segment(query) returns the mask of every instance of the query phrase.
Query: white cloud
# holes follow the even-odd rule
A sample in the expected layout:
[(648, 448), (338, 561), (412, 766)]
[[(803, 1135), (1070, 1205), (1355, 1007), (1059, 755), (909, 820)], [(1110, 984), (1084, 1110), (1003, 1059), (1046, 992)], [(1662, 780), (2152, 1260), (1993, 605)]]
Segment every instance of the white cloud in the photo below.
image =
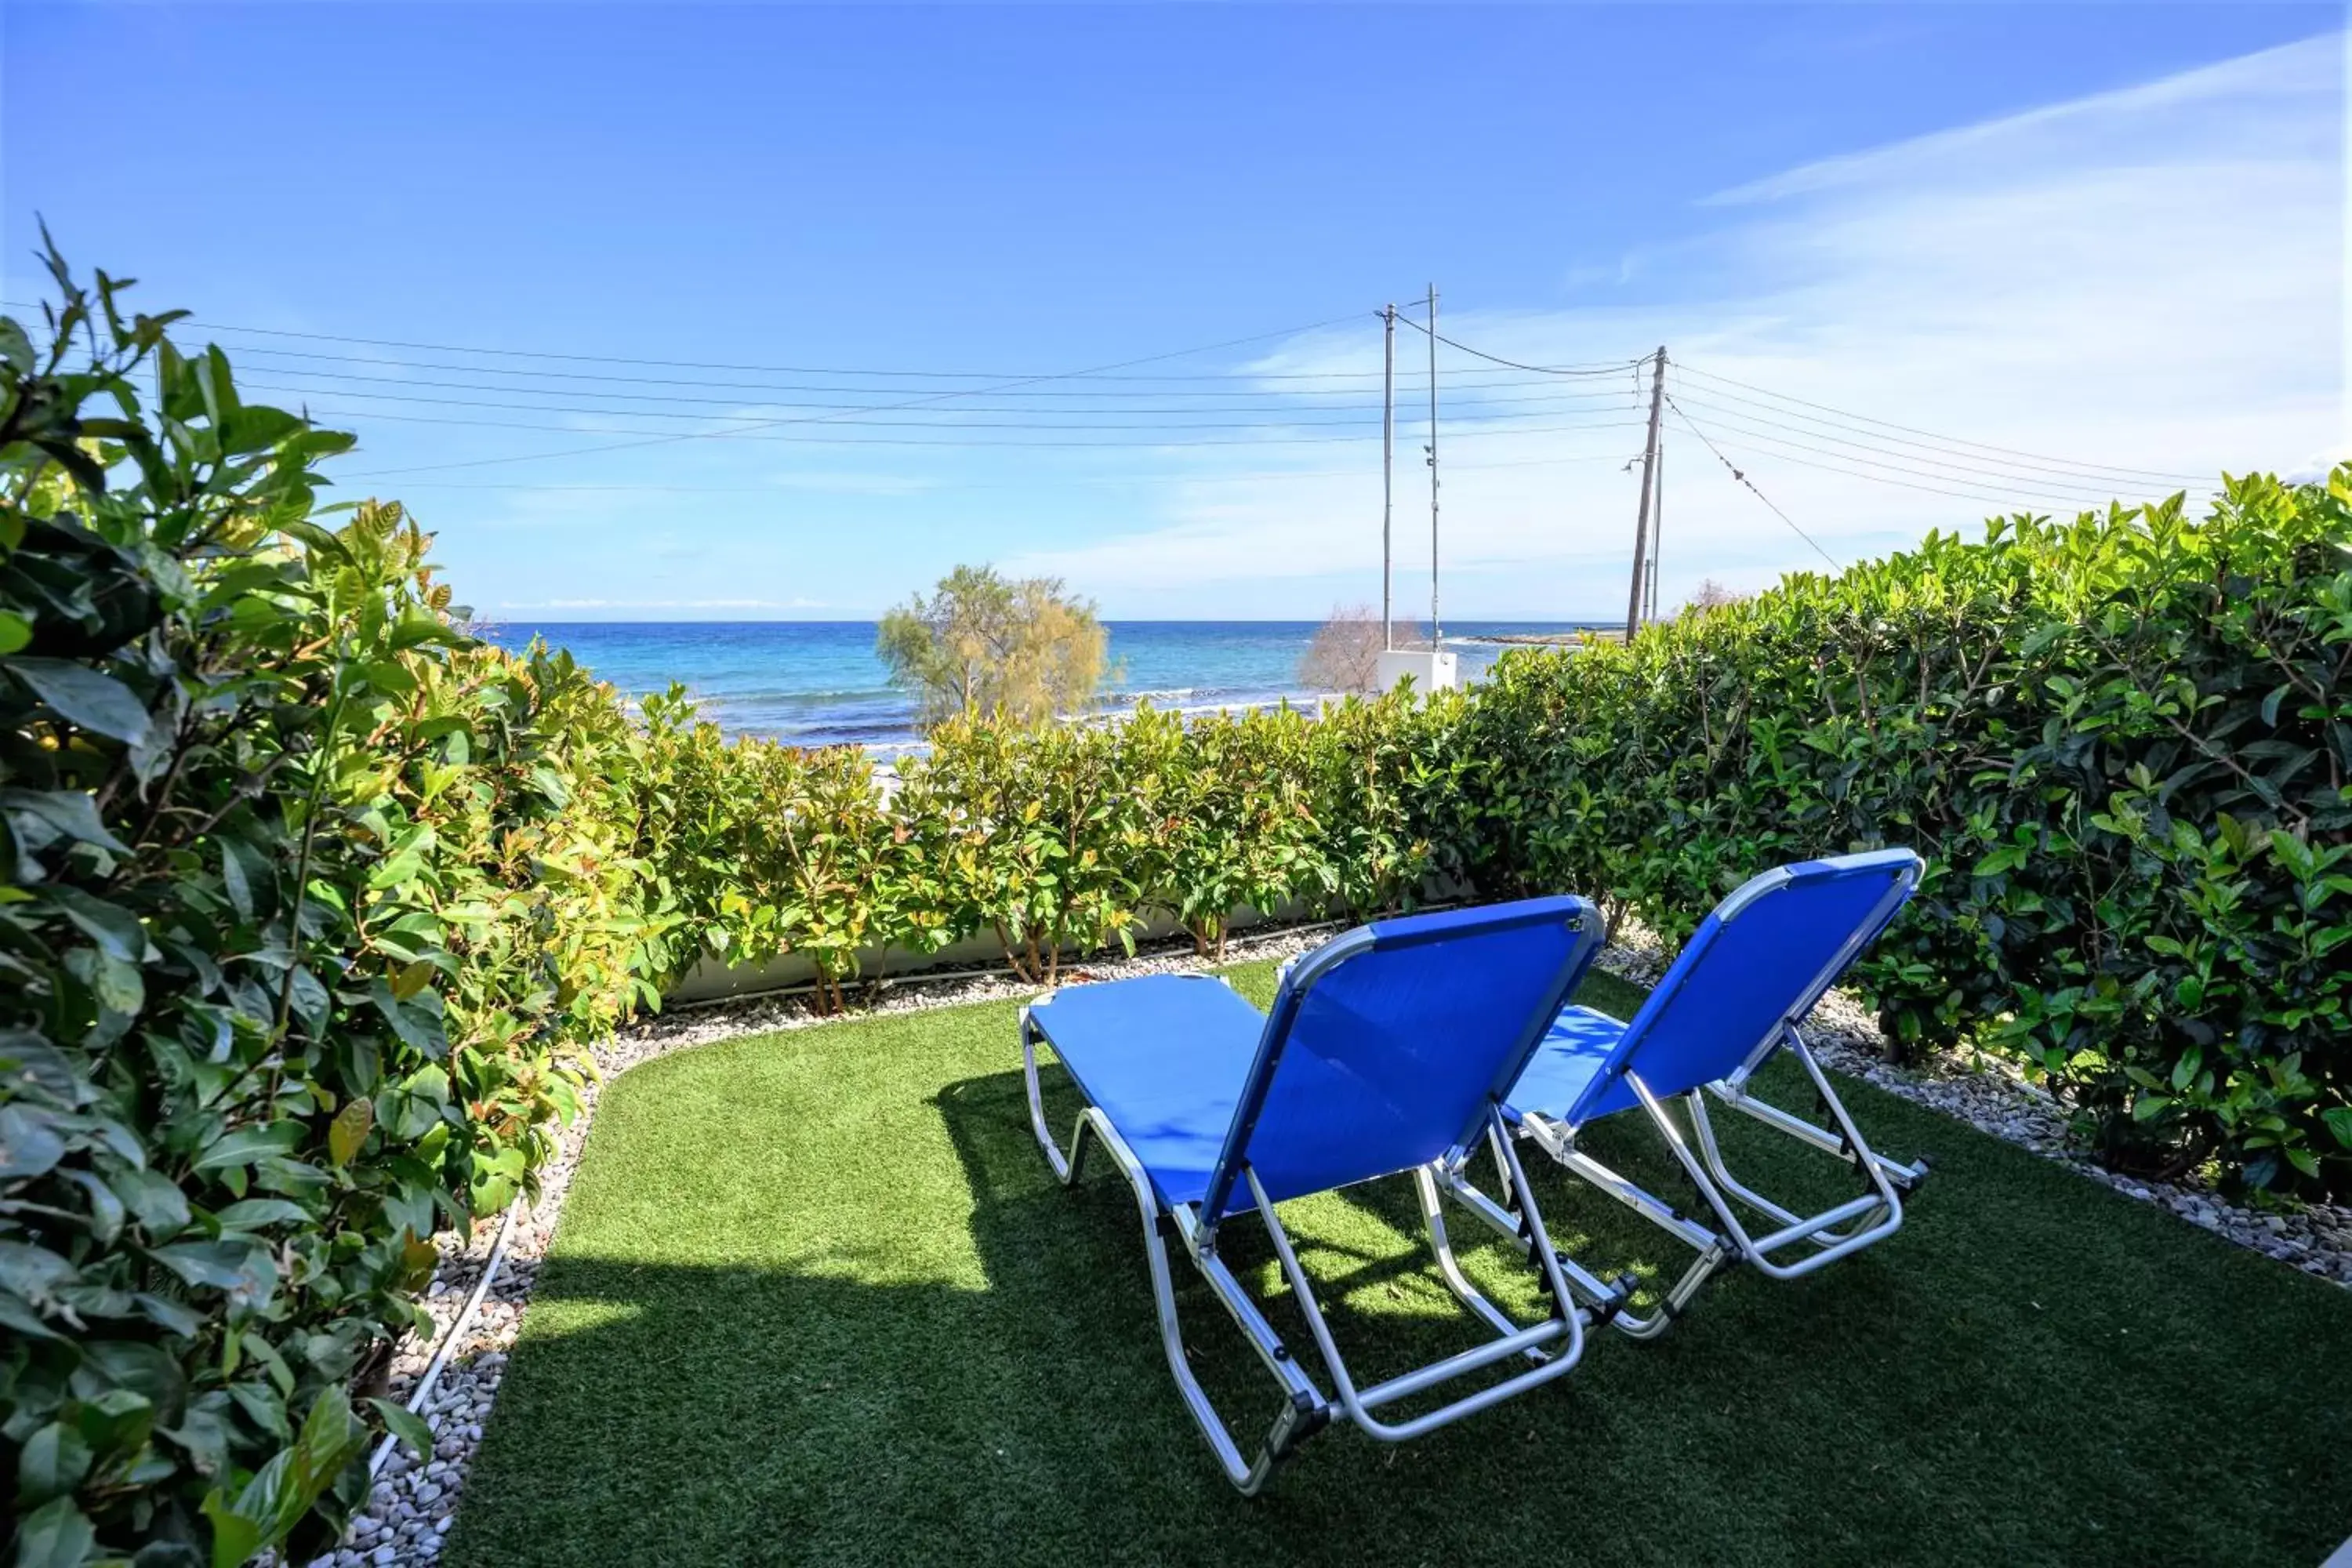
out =
[[(2345, 38), (2333, 35), (2148, 83), (1811, 164), (1709, 199), (1725, 225), (1696, 245), (1643, 258), (1646, 276), (1679, 278), (1680, 304), (1446, 314), (1446, 335), (1532, 363), (1622, 360), (1668, 343), (1677, 402), (1772, 499), (1842, 562), (2012, 509), (2066, 511), (2109, 493), (2146, 500), (2168, 483), (2145, 475), (2310, 468), (2347, 452), (2345, 405)], [(1465, 439), (1444, 430), (1444, 542), (1447, 596), (1471, 612), (1604, 614), (1622, 607), (1636, 484), (1619, 461), (1640, 444), (1638, 428)], [(1062, 574), (1126, 616), (1198, 607), (1207, 587), (1262, 596), (1270, 579), (1290, 583), (1289, 607), (1378, 593), (1380, 488), (1376, 458), (1361, 477), (1249, 489), (1176, 486), (1162, 527), (1013, 562)], [(1670, 604), (1707, 574), (1751, 586), (1820, 560), (1670, 415), (1664, 577)], [(1401, 428), (1397, 520), (1400, 602), (1425, 603), (1428, 521), (1418, 426)], [(1754, 394), (1707, 374), (2008, 451), (1923, 447), (1901, 429), (1816, 424), (1802, 411), (1739, 403)], [(1378, 371), (1377, 339), (1326, 333), (1288, 345), (1257, 369)], [(1624, 398), (1589, 405), (1591, 423), (1637, 416), (1626, 384)]]

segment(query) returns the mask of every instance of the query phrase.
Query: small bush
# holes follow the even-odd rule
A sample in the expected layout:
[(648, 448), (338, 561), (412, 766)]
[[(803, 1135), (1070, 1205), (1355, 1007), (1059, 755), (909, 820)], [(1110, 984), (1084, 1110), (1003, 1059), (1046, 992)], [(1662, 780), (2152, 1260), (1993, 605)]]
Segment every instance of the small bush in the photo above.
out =
[(1298, 679), (1309, 688), (1333, 693), (1370, 693), (1380, 689), (1379, 658), (1387, 648), (1429, 647), (1427, 630), (1410, 620), (1395, 621), (1384, 631), (1378, 612), (1367, 605), (1337, 607), (1315, 633), (1298, 668)]
[(1165, 910), (1191, 935), (1198, 953), (1222, 957), (1231, 913), (1241, 907), (1268, 913), (1301, 898), (1318, 900), (1328, 885), (1311, 781), (1312, 721), (1287, 706), (1194, 718), (1141, 710), (1123, 725), (1122, 750), (1128, 775), (1140, 797), (1137, 873), (1146, 903)]

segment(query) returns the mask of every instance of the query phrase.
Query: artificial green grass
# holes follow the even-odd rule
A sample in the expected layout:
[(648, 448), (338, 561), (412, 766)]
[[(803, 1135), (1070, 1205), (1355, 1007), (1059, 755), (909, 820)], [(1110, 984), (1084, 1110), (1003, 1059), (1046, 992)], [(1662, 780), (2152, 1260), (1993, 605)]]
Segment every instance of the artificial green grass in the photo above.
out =
[[(460, 1510), (448, 1559), (458, 1565), (1208, 1562), (1723, 1563), (2316, 1563), (2352, 1527), (2352, 1298), (1949, 1121), (1857, 1084), (1841, 1090), (1883, 1149), (1931, 1155), (1937, 1169), (1896, 1237), (1794, 1284), (1732, 1270), (1659, 1342), (1596, 1334), (1582, 1364), (1557, 1383), (1411, 1444), (1389, 1447), (1337, 1423), (1253, 1500), (1228, 1487), (1179, 1400), (1160, 1350), (1132, 1197), (1105, 1160), (1072, 1192), (1055, 1184), (1028, 1131), (1012, 1005), (983, 1005), (728, 1042), (643, 1066), (608, 1090)], [(1409, 1184), (1402, 1178), (1284, 1206), (1351, 1367), (1367, 1382), (1471, 1343), (1477, 1335), (1431, 1269)], [(1555, 1236), (1594, 1268), (1681, 1266), (1670, 1242), (1556, 1171), (1535, 1175)], [(1194, 1363), (1248, 1447), (1275, 1411), (1274, 1387), (1179, 1257)], [(1727, 1116), (1726, 1139), (1759, 1181), (1826, 1200), (1849, 1190), (1837, 1164)], [(1307, 1346), (1255, 1226), (1234, 1224), (1228, 1245), (1294, 1344)], [(1466, 1217), (1454, 1228), (1473, 1275), (1522, 1310), (1521, 1270)], [(1672, 1194), (1634, 1125), (1603, 1124), (1587, 1145)], [(1621, 1014), (1637, 998), (1598, 978), (1585, 997)], [(1235, 983), (1264, 1005), (1272, 972), (1246, 965)]]

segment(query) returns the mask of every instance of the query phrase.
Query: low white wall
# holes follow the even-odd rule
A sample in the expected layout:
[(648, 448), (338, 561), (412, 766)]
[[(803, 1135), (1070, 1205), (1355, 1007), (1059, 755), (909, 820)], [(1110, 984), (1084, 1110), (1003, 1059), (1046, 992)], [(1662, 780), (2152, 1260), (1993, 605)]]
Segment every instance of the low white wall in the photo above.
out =
[[(738, 963), (707, 953), (665, 994), (666, 1005), (703, 1003), (799, 986), (814, 979), (814, 966), (803, 954), (791, 953), (756, 963)], [(857, 954), (861, 977), (900, 976), (928, 972), (1003, 966), (1005, 957), (992, 932), (985, 932), (929, 954), (891, 947), (866, 949)], [(1298, 923), (1320, 917), (1306, 906), (1288, 906), (1266, 917), (1249, 908), (1236, 909), (1230, 917), (1231, 930), (1239, 931), (1261, 925)], [(1160, 913), (1147, 920), (1136, 934), (1139, 942), (1183, 935), (1182, 929), (1172, 918)], [(1082, 963), (1084, 955), (1065, 951), (1064, 964)]]

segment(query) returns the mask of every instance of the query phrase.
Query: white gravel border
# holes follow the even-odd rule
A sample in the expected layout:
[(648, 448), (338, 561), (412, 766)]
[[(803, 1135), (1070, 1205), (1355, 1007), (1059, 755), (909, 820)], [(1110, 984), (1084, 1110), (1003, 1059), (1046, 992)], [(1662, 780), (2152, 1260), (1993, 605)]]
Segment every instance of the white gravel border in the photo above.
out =
[[(2157, 1205), (2219, 1236), (2319, 1278), (2352, 1289), (2352, 1206), (2316, 1204), (2291, 1212), (2268, 1212), (2231, 1203), (2208, 1185), (2195, 1181), (2163, 1183), (2122, 1175), (2106, 1170), (2068, 1142), (2065, 1108), (2045, 1089), (2027, 1081), (2013, 1062), (1972, 1051), (1940, 1052), (1914, 1065), (1897, 1066), (1886, 1060), (1885, 1037), (1870, 1010), (1846, 992), (1832, 990), (1806, 1024), (1806, 1038), (1825, 1064), (1905, 1099), (1957, 1118), (1990, 1135), (2039, 1153), (2132, 1198)], [(1668, 957), (1654, 935), (1628, 919), (1599, 962), (1601, 967), (1642, 984), (1655, 983)]]
[[(420, 1465), (404, 1447), (393, 1455), (341, 1549), (312, 1559), (307, 1568), (433, 1568), (438, 1558), (584, 1142), (603, 1084), (641, 1062), (719, 1040), (841, 1021), (816, 1016), (803, 996), (775, 996), (694, 1007), (642, 1020), (593, 1053), (603, 1081), (583, 1090), (581, 1115), (561, 1133), (555, 1160), (542, 1171), (541, 1196), (518, 1220), (503, 1266), (423, 1413), (436, 1439), (432, 1457)], [(2108, 1173), (2066, 1145), (2066, 1121), (2059, 1103), (2000, 1060), (1951, 1052), (1913, 1068), (1886, 1062), (1883, 1037), (1869, 1012), (1850, 995), (1833, 990), (1813, 1012), (1807, 1037), (1825, 1064), (2057, 1162), (2133, 1198), (2156, 1204), (2220, 1236), (2316, 1276), (2352, 1289), (2352, 1208), (2327, 1205), (2276, 1215), (2231, 1205), (2201, 1184), (2141, 1182)], [(1233, 939), (1222, 959), (1202, 959), (1181, 944), (1130, 958), (1093, 959), (1065, 971), (1064, 984), (1156, 973), (1184, 973), (1245, 961), (1288, 958), (1321, 944), (1328, 925)], [(845, 1020), (1033, 996), (1043, 987), (1003, 975), (894, 980), (860, 997)], [(464, 1238), (448, 1234), (425, 1304), (444, 1335), (479, 1278), (499, 1224), (494, 1215)], [(1664, 967), (1662, 947), (1630, 920), (1599, 960), (1601, 968), (1638, 984), (1653, 983)], [(435, 1344), (410, 1338), (396, 1354), (389, 1395), (405, 1400), (429, 1360)]]

